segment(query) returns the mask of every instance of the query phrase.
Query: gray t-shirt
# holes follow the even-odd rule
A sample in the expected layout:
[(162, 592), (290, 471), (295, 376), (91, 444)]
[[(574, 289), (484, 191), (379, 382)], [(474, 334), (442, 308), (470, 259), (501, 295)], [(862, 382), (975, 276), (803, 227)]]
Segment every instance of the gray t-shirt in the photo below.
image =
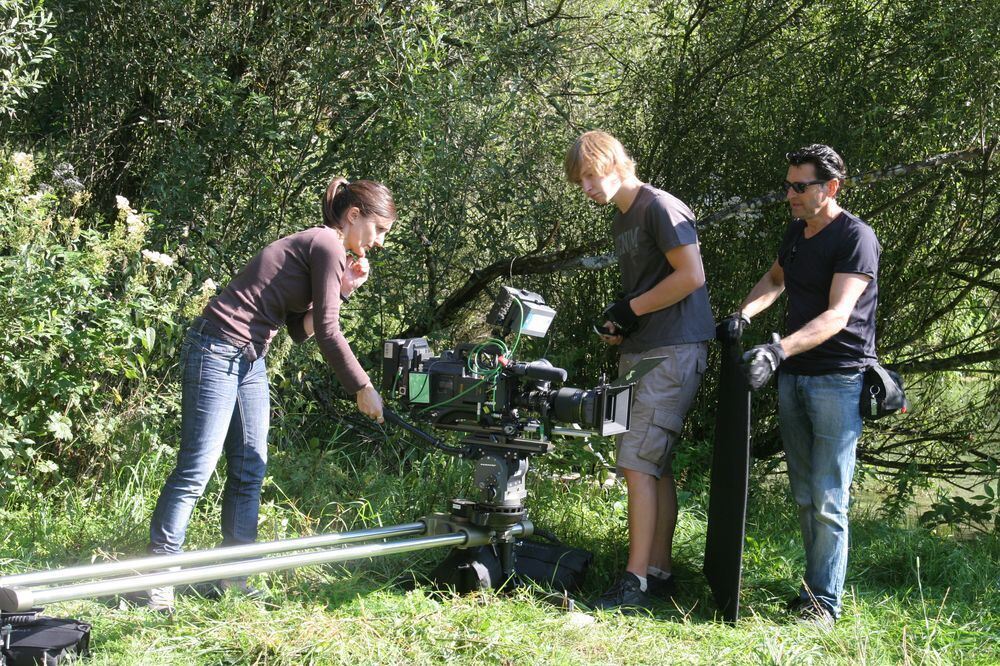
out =
[[(698, 244), (694, 214), (684, 203), (672, 195), (644, 183), (627, 212), (616, 214), (612, 228), (625, 297), (633, 298), (649, 290), (673, 272), (665, 256), (667, 251), (683, 245)], [(636, 329), (623, 340), (621, 352), (643, 352), (659, 346), (700, 342), (715, 338), (715, 326), (706, 285), (702, 286), (674, 305), (642, 316)]]

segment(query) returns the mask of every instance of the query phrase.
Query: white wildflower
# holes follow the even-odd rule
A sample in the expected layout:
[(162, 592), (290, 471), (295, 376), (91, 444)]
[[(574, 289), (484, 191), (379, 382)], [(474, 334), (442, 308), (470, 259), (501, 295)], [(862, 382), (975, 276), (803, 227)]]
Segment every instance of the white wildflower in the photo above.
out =
[(123, 196), (117, 194), (115, 198), (116, 202), (116, 209), (129, 213), (133, 212), (132, 211), (129, 200)]
[(54, 167), (53, 172), (53, 176), (56, 180), (61, 181), (76, 177), (75, 170), (71, 164), (67, 162), (61, 162)]
[(218, 287), (216, 282), (212, 278), (208, 278), (201, 284), (200, 291), (203, 293), (215, 293)]
[(142, 216), (131, 212), (129, 212), (126, 217), (127, 233), (131, 235), (134, 234), (141, 234), (145, 229), (145, 224)]
[(168, 255), (154, 251), (143, 249), (141, 252), (143, 258), (152, 263), (168, 267), (174, 264), (174, 259)]
[(34, 168), (33, 155), (23, 152), (16, 152), (12, 155), (11, 160), (15, 168), (23, 174), (29, 177), (33, 174)]
[(53, 173), (53, 179), (55, 183), (72, 193), (81, 191), (85, 188), (82, 183), (78, 178), (75, 173), (74, 167), (68, 162), (63, 162), (55, 166)]

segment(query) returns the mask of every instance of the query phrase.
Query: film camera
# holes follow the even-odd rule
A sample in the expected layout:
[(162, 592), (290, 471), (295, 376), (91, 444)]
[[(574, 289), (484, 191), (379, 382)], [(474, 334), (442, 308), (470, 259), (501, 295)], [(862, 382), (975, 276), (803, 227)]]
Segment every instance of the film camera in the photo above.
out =
[[(383, 396), (397, 399), (415, 419), (427, 422), (436, 429), (455, 430), (466, 433), (459, 446), (451, 446), (387, 413), (389, 418), (445, 450), (476, 462), (475, 484), (480, 494), (478, 501), (454, 500), (452, 514), (480, 526), (502, 528), (524, 520), (525, 476), (530, 455), (552, 451), (551, 436), (615, 435), (629, 430), (632, 391), (639, 377), (662, 359), (645, 359), (626, 377), (588, 389), (553, 385), (566, 381), (566, 371), (543, 359), (525, 362), (514, 359), (521, 336), (544, 337), (556, 313), (546, 305), (540, 294), (503, 286), (487, 319), (498, 335), (483, 342), (460, 344), (435, 356), (425, 338), (393, 339), (384, 341), (382, 385)], [(511, 347), (503, 340), (513, 334)]]

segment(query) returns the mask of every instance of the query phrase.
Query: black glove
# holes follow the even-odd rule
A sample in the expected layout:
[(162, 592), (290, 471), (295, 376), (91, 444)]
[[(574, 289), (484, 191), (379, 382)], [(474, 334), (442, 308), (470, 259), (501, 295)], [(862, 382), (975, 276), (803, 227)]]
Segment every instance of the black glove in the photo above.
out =
[(742, 367), (748, 383), (753, 390), (758, 390), (764, 386), (777, 369), (781, 362), (787, 357), (780, 343), (780, 338), (775, 332), (772, 336), (772, 343), (754, 346), (742, 356)]
[(631, 308), (628, 298), (623, 298), (612, 303), (604, 309), (602, 316), (616, 326), (620, 334), (625, 335), (635, 329), (638, 324), (639, 318)]
[(744, 329), (750, 325), (750, 319), (742, 311), (738, 311), (724, 318), (717, 324), (716, 331), (716, 339), (723, 341), (736, 342), (741, 339)]

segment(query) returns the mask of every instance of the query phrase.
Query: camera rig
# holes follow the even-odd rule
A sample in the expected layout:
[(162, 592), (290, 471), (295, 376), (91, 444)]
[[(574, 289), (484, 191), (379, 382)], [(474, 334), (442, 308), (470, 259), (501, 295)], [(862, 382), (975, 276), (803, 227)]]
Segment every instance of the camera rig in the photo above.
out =
[[(514, 542), (535, 532), (524, 505), (527, 492), (525, 482), (530, 456), (553, 450), (552, 436), (616, 435), (629, 429), (632, 391), (639, 378), (663, 359), (650, 357), (635, 365), (627, 375), (610, 384), (602, 378), (595, 388), (554, 387), (553, 382), (565, 382), (567, 373), (543, 359), (520, 363), (514, 359), (521, 336), (543, 337), (556, 313), (536, 293), (503, 287), (487, 319), (499, 336), (477, 344), (462, 344), (434, 356), (425, 338), (385, 340), (383, 347), (383, 394), (398, 401), (413, 420), (429, 423), (433, 429), (459, 431), (465, 435), (454, 445), (424, 431), (389, 409), (384, 410), (386, 419), (451, 454), (473, 461), (477, 500), (454, 499), (448, 513), (435, 513), (408, 524), (282, 540), (4, 576), (0, 576), (0, 612), (20, 612), (41, 604), (184, 584), (327, 563), (450, 546), (453, 550), (431, 575), (436, 582), (463, 590), (462, 572), (472, 569), (484, 548), (492, 548), (501, 567), (502, 576), (490, 582), (497, 588), (514, 576)], [(515, 336), (509, 349), (503, 338)]]
[[(397, 399), (415, 418), (441, 430), (453, 430), (466, 433), (459, 446), (448, 445), (414, 427), (403, 426), (451, 454), (475, 461), (475, 482), (480, 495), (473, 509), (463, 503), (461, 511), (476, 524), (500, 529), (524, 519), (524, 480), (530, 455), (548, 453), (553, 449), (552, 435), (613, 435), (628, 431), (631, 409), (631, 396), (636, 379), (608, 385), (603, 379), (596, 388), (554, 387), (553, 382), (565, 382), (568, 373), (543, 359), (520, 363), (514, 358), (521, 336), (543, 337), (556, 313), (536, 294), (529, 291), (503, 287), (486, 321), (497, 329), (498, 336), (477, 344), (464, 343), (435, 356), (425, 338), (393, 339), (384, 341), (382, 385), (383, 396)], [(509, 349), (503, 339), (513, 332), (516, 338)]]
[[(456, 524), (470, 525), (493, 531), (505, 579), (513, 571), (511, 527), (527, 523), (525, 480), (531, 455), (549, 453), (553, 448), (552, 436), (611, 436), (629, 430), (632, 392), (639, 378), (662, 359), (645, 359), (625, 378), (610, 384), (602, 377), (598, 386), (588, 389), (553, 385), (566, 381), (567, 372), (544, 359), (522, 362), (514, 359), (522, 336), (544, 337), (555, 314), (537, 293), (503, 286), (487, 318), (498, 334), (484, 342), (460, 344), (435, 356), (425, 338), (391, 339), (383, 342), (382, 395), (398, 400), (414, 419), (426, 422), (436, 430), (452, 430), (466, 433), (458, 445), (450, 445), (412, 425), (390, 411), (385, 414), (393, 422), (449, 453), (473, 461), (477, 500), (453, 499), (448, 520)], [(463, 553), (455, 552), (435, 572), (436, 579), (448, 581), (449, 574), (466, 564)], [(514, 342), (509, 348), (504, 339), (513, 334)]]

